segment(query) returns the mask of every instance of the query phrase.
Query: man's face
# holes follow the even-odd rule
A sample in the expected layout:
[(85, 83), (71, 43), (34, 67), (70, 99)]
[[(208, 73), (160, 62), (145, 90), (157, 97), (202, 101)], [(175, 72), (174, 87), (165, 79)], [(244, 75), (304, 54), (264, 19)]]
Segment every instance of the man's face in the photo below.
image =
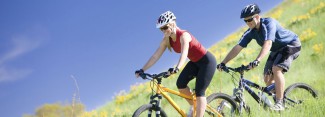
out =
[(252, 28), (256, 28), (258, 22), (259, 16), (258, 14), (254, 14), (256, 15), (246, 17), (245, 16), (244, 21), (249, 27), (249, 28), (254, 29)]

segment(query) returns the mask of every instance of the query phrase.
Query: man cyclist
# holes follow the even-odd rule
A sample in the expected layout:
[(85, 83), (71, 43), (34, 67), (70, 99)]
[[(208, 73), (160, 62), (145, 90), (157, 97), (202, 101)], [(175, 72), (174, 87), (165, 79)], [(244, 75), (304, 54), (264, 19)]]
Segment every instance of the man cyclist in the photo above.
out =
[[(137, 78), (138, 76), (156, 63), (166, 49), (167, 47), (169, 51), (172, 51), (171, 48), (177, 53), (180, 53), (180, 57), (178, 63), (175, 68), (168, 69), (172, 73), (177, 73), (184, 64), (186, 62), (186, 58), (189, 58), (190, 61), (188, 62), (179, 76), (176, 84), (180, 92), (187, 95), (191, 95), (192, 93), (187, 85), (190, 81), (196, 77), (195, 91), (197, 98), (197, 104), (196, 113), (197, 111), (196, 117), (203, 117), (205, 110), (207, 102), (206, 101), (205, 92), (207, 88), (211, 81), (216, 69), (216, 60), (213, 54), (212, 54), (203, 47), (196, 38), (187, 31), (179, 28), (176, 24), (176, 17), (172, 12), (168, 11), (162, 14), (161, 14), (157, 21), (156, 27), (159, 28), (164, 35), (162, 40), (157, 50), (156, 51), (143, 67), (135, 72)], [(193, 107), (191, 106), (188, 115), (192, 117)], [(193, 102), (188, 100), (188, 101), (193, 106)]]
[(292, 61), (296, 59), (300, 55), (301, 44), (298, 36), (294, 33), (288, 30), (283, 28), (276, 19), (268, 18), (261, 18), (259, 14), (261, 12), (259, 8), (256, 4), (247, 5), (242, 11), (240, 18), (243, 18), (245, 22), (250, 28), (242, 35), (237, 45), (235, 45), (225, 58), (217, 67), (220, 72), (227, 62), (228, 62), (238, 55), (243, 48), (247, 47), (248, 43), (254, 38), (259, 46), (260, 45), (262, 48), (259, 53), (255, 60), (249, 63), (250, 68), (256, 67), (263, 58), (271, 51), (267, 60), (266, 64), (264, 68), (264, 82), (269, 85), (275, 82), (276, 96), (276, 103), (269, 109), (279, 111), (284, 109), (283, 98), (284, 88), (285, 84), (284, 73), (288, 71)]

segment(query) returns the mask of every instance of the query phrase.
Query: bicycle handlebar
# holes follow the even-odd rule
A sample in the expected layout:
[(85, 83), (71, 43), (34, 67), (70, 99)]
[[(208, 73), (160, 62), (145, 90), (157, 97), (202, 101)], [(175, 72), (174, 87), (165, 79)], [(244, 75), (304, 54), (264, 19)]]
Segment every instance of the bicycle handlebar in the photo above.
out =
[[(166, 78), (170, 76), (171, 75), (167, 72), (162, 72), (158, 74), (154, 74), (144, 73), (138, 74), (142, 77), (140, 78), (146, 79), (150, 79), (150, 81), (152, 77), (152, 79), (157, 79)], [(150, 78), (148, 78), (149, 76)]]
[(249, 67), (249, 65), (244, 66), (246, 65), (241, 65), (241, 66), (236, 68), (228, 67), (226, 66), (222, 68), (225, 72), (229, 73), (230, 71), (228, 70), (231, 70), (235, 72), (239, 72), (239, 73), (250, 70)]

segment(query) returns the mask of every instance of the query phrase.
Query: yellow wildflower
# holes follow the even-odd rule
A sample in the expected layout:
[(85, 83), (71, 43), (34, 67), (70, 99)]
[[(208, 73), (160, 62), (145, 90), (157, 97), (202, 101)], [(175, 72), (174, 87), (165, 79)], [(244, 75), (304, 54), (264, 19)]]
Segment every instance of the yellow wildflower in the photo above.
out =
[(319, 44), (312, 45), (314, 46), (312, 47), (314, 51), (314, 53), (318, 55), (318, 54), (322, 54), (324, 52), (323, 49), (324, 51), (323, 47), (323, 43)]
[(226, 41), (226, 44), (229, 44), (235, 41), (241, 37), (237, 34), (235, 33), (233, 34), (232, 34), (227, 37), (225, 38), (227, 39), (223, 39)]
[(102, 111), (101, 113), (100, 111), (100, 117), (107, 117), (108, 113), (106, 111)]
[(311, 28), (306, 29), (308, 30), (303, 31), (301, 35), (299, 37), (302, 42), (303, 42), (307, 41), (311, 39), (317, 35), (317, 33), (311, 30)]
[(314, 15), (314, 14), (322, 12), (322, 10), (325, 10), (325, 3), (323, 2), (321, 2), (318, 6), (310, 10), (310, 14)]
[(97, 114), (95, 110), (93, 110), (89, 112), (84, 112), (78, 117), (97, 117)]
[(308, 12), (307, 14), (294, 17), (291, 19), (291, 23), (298, 23), (299, 22), (308, 20), (310, 18), (310, 14)]
[(272, 13), (270, 17), (275, 18), (273, 19), (278, 19), (282, 16), (283, 10), (281, 9), (276, 10), (273, 14)]

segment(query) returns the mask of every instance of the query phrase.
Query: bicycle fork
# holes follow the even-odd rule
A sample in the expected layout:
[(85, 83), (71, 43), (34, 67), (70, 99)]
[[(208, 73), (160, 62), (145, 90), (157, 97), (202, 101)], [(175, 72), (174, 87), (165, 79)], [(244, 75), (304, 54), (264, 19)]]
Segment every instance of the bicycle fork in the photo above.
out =
[(244, 98), (242, 92), (243, 94), (243, 89), (241, 88), (234, 88), (233, 91), (233, 96), (234, 100), (238, 102), (239, 104), (239, 109), (238, 107), (239, 113), (242, 113), (242, 109), (244, 108), (246, 110), (248, 106), (245, 104)]
[(233, 93), (233, 94), (235, 101), (237, 101), (239, 104), (239, 109), (238, 107), (239, 113), (242, 113), (243, 112), (243, 108), (246, 112), (250, 113), (250, 108), (245, 102), (244, 95), (243, 97), (244, 89), (248, 91), (254, 98), (254, 99), (259, 98), (255, 93), (251, 90), (250, 89), (247, 85), (246, 83), (247, 83), (242, 77), (239, 82), (239, 84), (238, 88), (234, 88)]
[[(161, 108), (160, 105), (162, 98), (162, 96), (158, 94), (150, 96), (150, 104), (154, 105), (152, 106), (154, 107), (151, 109), (149, 109), (148, 117), (149, 116), (153, 115), (152, 114), (152, 110), (154, 109), (156, 112), (156, 117), (159, 117), (160, 116), (160, 112)], [(155, 98), (158, 98), (158, 100), (155, 100)]]

